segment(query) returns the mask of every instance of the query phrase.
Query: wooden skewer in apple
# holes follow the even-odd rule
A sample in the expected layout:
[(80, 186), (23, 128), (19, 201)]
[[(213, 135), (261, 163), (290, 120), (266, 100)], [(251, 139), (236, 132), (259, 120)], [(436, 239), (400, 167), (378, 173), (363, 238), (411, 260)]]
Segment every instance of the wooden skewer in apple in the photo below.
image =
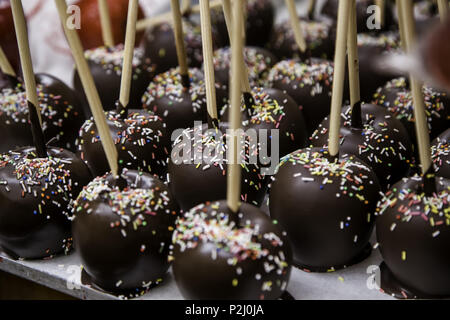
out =
[[(92, 113), (100, 136), (101, 141), (109, 166), (114, 177), (120, 182), (119, 175), (118, 154), (113, 140), (111, 136), (101, 102), (92, 76), (90, 72), (89, 67), (85, 58), (81, 42), (76, 31), (71, 29), (64, 23), (62, 23), (69, 45), (71, 49), (80, 78)], [(61, 21), (66, 21), (67, 11), (67, 5), (65, 0), (55, 0)]]
[(121, 118), (124, 119), (128, 117), (128, 111), (130, 96), (132, 80), (133, 68), (133, 63), (134, 51), (136, 35), (136, 25), (138, 14), (139, 5), (138, 0), (130, 0), (129, 4), (127, 21), (126, 34), (123, 57), (123, 61), (120, 92), (117, 110)]
[[(231, 81), (231, 115), (230, 128), (232, 137), (228, 141), (228, 163), (227, 200), (211, 201), (199, 205), (186, 212), (184, 218), (180, 219), (174, 234), (173, 271), (176, 282), (186, 299), (278, 299), (285, 293), (291, 258), (289, 244), (281, 229), (277, 226), (258, 208), (241, 202), (241, 180), (239, 158), (238, 141), (241, 137), (237, 132), (241, 126), (241, 100), (242, 94), (240, 81)], [(251, 241), (239, 242), (240, 250), (247, 250), (251, 246), (260, 248), (270, 253), (278, 252), (277, 258), (281, 261), (272, 269), (264, 268), (270, 256), (259, 254), (241, 259), (236, 259), (237, 243), (235, 239), (243, 237), (245, 233)], [(243, 37), (234, 36), (232, 43), (232, 79), (239, 79), (242, 71), (243, 47)], [(242, 5), (245, 1), (235, 1), (233, 5), (233, 30), (240, 35), (243, 26), (242, 15)], [(270, 290), (266, 290), (260, 285), (268, 281), (272, 282)], [(193, 277), (194, 273), (198, 275), (198, 268), (205, 270), (200, 276)], [(187, 232), (187, 225), (193, 226), (194, 233)], [(229, 249), (218, 254), (218, 249), (224, 246)], [(188, 246), (183, 245), (183, 240), (193, 244)], [(236, 261), (230, 270), (229, 261)], [(257, 272), (260, 281), (254, 281)], [(236, 270), (240, 270), (239, 277), (236, 277)], [(274, 238), (282, 240), (273, 242)], [(196, 268), (192, 268), (194, 261)]]
[(208, 117), (210, 124), (215, 127), (218, 127), (218, 118), (215, 85), (214, 65), (213, 58), (213, 49), (211, 25), (210, 5), (208, 0), (200, 0), (200, 10), (201, 26), (202, 40), (204, 63), (204, 68), (206, 92)]
[(294, 34), (295, 40), (300, 51), (303, 53), (306, 51), (306, 43), (301, 26), (300, 20), (297, 13), (296, 9), (295, 2), (294, 0), (285, 0), (285, 3), (288, 9), (290, 20), (291, 26), (294, 32)]
[(189, 82), (188, 65), (187, 60), (186, 47), (184, 41), (184, 37), (182, 21), (182, 17), (178, 0), (171, 0), (172, 14), (173, 26), (174, 30), (176, 47), (177, 55), (179, 66), (179, 70), (182, 80), (184, 87), (188, 88), (190, 84)]
[[(385, 293), (400, 299), (415, 299), (440, 298), (444, 299), (450, 295), (450, 281), (448, 274), (450, 263), (448, 259), (443, 259), (443, 252), (449, 252), (450, 246), (448, 239), (450, 232), (447, 214), (449, 206), (448, 201), (450, 194), (450, 180), (442, 177), (435, 177), (432, 171), (429, 143), (429, 130), (427, 125), (422, 84), (410, 73), (410, 86), (412, 91), (416, 133), (418, 142), (421, 168), (423, 177), (406, 177), (396, 183), (376, 206), (377, 218), (376, 222), (377, 240), (383, 260), (380, 268), (382, 278), (390, 280), (382, 282), (382, 288)], [(399, 23), (403, 25), (404, 34), (402, 40), (409, 54), (414, 50), (415, 40), (415, 30), (413, 4), (412, 0), (396, 0), (402, 12)], [(426, 271), (431, 271), (428, 276)]]
[(109, 47), (113, 47), (114, 45), (114, 37), (112, 29), (111, 22), (109, 7), (107, 0), (98, 0), (99, 11), (100, 15), (100, 19), (102, 30), (102, 36), (105, 46)]
[(441, 21), (441, 22), (445, 22), (447, 20), (449, 12), (449, 5), (447, 0), (437, 0), (438, 8)]
[(47, 157), (45, 141), (44, 135), (42, 129), (42, 120), (40, 104), (38, 98), (37, 93), (35, 76), (33, 71), (31, 55), (29, 46), (28, 35), (26, 27), (26, 22), (22, 5), (21, 0), (11, 0), (11, 6), (14, 22), (21, 61), (28, 103), (29, 119), (30, 121), (34, 144), (36, 148), (36, 151), (39, 157)]
[[(251, 93), (251, 87), (249, 82), (248, 69), (247, 65), (245, 63), (244, 58), (242, 61), (242, 72), (239, 78), (241, 82), (242, 91), (244, 96), (244, 103), (248, 106), (252, 106), (253, 99)], [(231, 44), (233, 40), (234, 32), (232, 29), (232, 19), (231, 0), (222, 0), (222, 6), (225, 19), (225, 22), (227, 26), (230, 42)]]
[[(339, 139), (339, 148), (343, 154), (354, 154), (373, 168), (383, 188), (387, 188), (406, 174), (409, 169), (412, 156), (412, 146), (407, 132), (402, 123), (382, 107), (374, 104), (365, 104), (361, 101), (359, 77), (359, 64), (357, 40), (356, 1), (350, 0), (351, 10), (349, 16), (347, 35), (348, 66), (350, 94), (350, 105), (340, 112), (341, 122), (338, 137), (334, 136), (330, 133), (329, 137), (330, 151), (335, 152), (336, 138)], [(333, 115), (330, 120), (325, 118), (313, 134), (312, 141), (314, 146), (326, 146), (328, 136), (326, 129), (333, 127)], [(379, 153), (373, 150), (384, 150)], [(337, 78), (332, 83), (336, 85)]]
[[(410, 86), (413, 98), (415, 125), (420, 163), (423, 176), (424, 174), (425, 181), (429, 181), (426, 176), (430, 174), (433, 179), (431, 183), (426, 183), (424, 187), (428, 188), (427, 194), (432, 194), (435, 190), (435, 186), (431, 156), (430, 141), (429, 133), (422, 89), (423, 84), (411, 74), (409, 78)], [(400, 8), (402, 11), (402, 21), (399, 22), (403, 25), (404, 34), (401, 40), (404, 43), (407, 53), (412, 53), (415, 43), (415, 26), (413, 18), (411, 14), (412, 9), (411, 8), (412, 4), (410, 0), (407, 0), (407, 2), (402, 4)]]

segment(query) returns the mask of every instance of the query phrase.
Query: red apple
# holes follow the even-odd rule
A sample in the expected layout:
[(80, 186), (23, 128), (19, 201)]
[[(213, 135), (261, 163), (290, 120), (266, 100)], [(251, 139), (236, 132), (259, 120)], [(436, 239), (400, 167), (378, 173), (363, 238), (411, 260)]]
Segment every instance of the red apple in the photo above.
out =
[(14, 69), (18, 70), (19, 64), (19, 56), (16, 37), (15, 35), (14, 24), (10, 5), (8, 1), (0, 1), (0, 44), (7, 56)]
[[(75, 4), (80, 7), (81, 13), (81, 27), (79, 33), (83, 46), (85, 50), (101, 46), (105, 43), (103, 43), (100, 17), (98, 7), (98, 0), (80, 0)], [(126, 29), (128, 4), (128, 0), (108, 0), (112, 28), (114, 35), (114, 40), (116, 44), (124, 42)], [(139, 8), (138, 19), (144, 18), (144, 14), (142, 8)], [(142, 34), (138, 33), (136, 43), (139, 43)]]

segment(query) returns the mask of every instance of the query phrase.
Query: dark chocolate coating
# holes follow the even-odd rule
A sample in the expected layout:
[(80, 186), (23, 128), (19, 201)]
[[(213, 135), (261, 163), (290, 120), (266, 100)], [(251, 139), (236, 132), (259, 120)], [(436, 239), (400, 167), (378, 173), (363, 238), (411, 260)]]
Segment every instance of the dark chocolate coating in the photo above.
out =
[(203, 73), (198, 69), (189, 69), (189, 88), (184, 87), (178, 68), (174, 68), (164, 73), (157, 75), (150, 84), (142, 98), (142, 102), (144, 109), (151, 111), (163, 119), (167, 126), (167, 132), (171, 135), (174, 130), (188, 128), (194, 126), (194, 121), (201, 121), (206, 122), (207, 118), (206, 95), (206, 90), (203, 78)]
[(97, 178), (86, 187), (75, 202), (75, 217), (72, 224), (74, 243), (86, 271), (94, 283), (103, 289), (113, 292), (120, 292), (144, 287), (150, 283), (154, 284), (162, 280), (170, 265), (167, 259), (173, 231), (178, 213), (178, 208), (165, 184), (148, 174), (132, 170), (124, 170), (122, 176), (128, 181), (128, 187), (121, 192), (117, 187), (113, 187), (115, 182), (111, 174)]
[[(279, 129), (279, 155), (283, 156), (293, 151), (306, 146), (307, 140), (307, 131), (304, 117), (301, 109), (289, 95), (277, 89), (254, 87), (251, 92), (254, 103), (250, 107), (246, 106), (241, 107), (242, 111), (242, 126), (245, 130), (250, 129), (260, 130), (261, 129), (269, 131)], [(228, 105), (225, 105), (220, 112), (222, 122), (228, 122), (229, 112)], [(266, 143), (270, 145), (270, 138), (268, 138)]]
[(281, 60), (295, 58), (303, 60), (313, 57), (332, 60), (333, 58), (335, 47), (332, 25), (328, 22), (319, 20), (315, 21), (309, 20), (302, 18), (301, 25), (306, 44), (306, 48), (305, 52), (301, 52), (296, 42), (293, 30), (290, 21), (285, 21), (276, 25), (273, 30), (269, 41), (266, 47)]
[(306, 270), (323, 272), (341, 268), (357, 262), (368, 244), (374, 225), (374, 212), (379, 195), (380, 189), (376, 176), (370, 167), (355, 158), (329, 158), (328, 152), (318, 148), (299, 150), (285, 157), (282, 161), (272, 183), (270, 194), (270, 214), (272, 219), (276, 219), (287, 232), (293, 248), (295, 265)]
[[(201, 203), (208, 201), (216, 201), (225, 198), (227, 193), (227, 158), (225, 152), (226, 134), (225, 136), (226, 128), (221, 128), (222, 132), (214, 133), (210, 135), (207, 131), (206, 124), (202, 127), (196, 127), (186, 130), (175, 141), (168, 167), (169, 175), (169, 185), (179, 204), (182, 210), (186, 211)], [(259, 207), (262, 203), (267, 192), (268, 182), (268, 178), (261, 173), (262, 168), (258, 165), (259, 161), (253, 162), (247, 154), (257, 152), (258, 145), (247, 143), (244, 148), (243, 152), (247, 155), (245, 158), (246, 163), (242, 171), (241, 182), (241, 200)], [(200, 154), (200, 158), (193, 153), (199, 149), (204, 151), (207, 147), (211, 147), (212, 152), (210, 157), (204, 157), (205, 153)], [(187, 146), (191, 148), (190, 152), (183, 150)], [(200, 161), (200, 165), (196, 164)]]
[[(105, 111), (114, 110), (120, 94), (120, 88), (122, 71), (123, 53), (123, 45), (121, 44), (112, 48), (102, 47), (86, 51), (85, 55), (103, 106)], [(133, 66), (129, 104), (129, 108), (141, 108), (141, 99), (148, 85), (155, 75), (156, 66), (154, 61), (144, 56), (143, 50), (138, 48), (134, 52)], [(73, 79), (74, 87), (79, 96), (83, 99), (88, 110), (86, 114), (91, 115), (87, 102), (83, 87), (77, 71), (75, 70)]]
[[(126, 120), (119, 117), (116, 111), (111, 111), (107, 113), (107, 122), (118, 153), (118, 157), (121, 167), (144, 171), (158, 176), (164, 180), (167, 170), (167, 160), (170, 150), (171, 142), (161, 118), (145, 110), (136, 110), (130, 109)], [(110, 169), (93, 117), (84, 123), (80, 130), (80, 136), (77, 142), (79, 155), (87, 164), (94, 176), (101, 176), (110, 171)]]
[(6, 88), (12, 88), (16, 87), (17, 83), (19, 80), (15, 77), (10, 76), (5, 74), (0, 70), (0, 90), (2, 90)]
[[(378, 32), (386, 30), (392, 28), (394, 23), (392, 9), (393, 2), (389, 1), (385, 1), (385, 23), (381, 27), (381, 29), (369, 29), (367, 25), (367, 21), (375, 12), (367, 13), (368, 6), (375, 5), (375, 0), (356, 0), (357, 24), (357, 32)], [(337, 15), (339, 3), (339, 0), (327, 0), (323, 6), (320, 13), (329, 17), (334, 20), (337, 20)]]
[[(285, 234), (279, 226), (257, 208), (248, 204), (242, 204), (238, 213), (233, 213), (228, 207), (225, 200), (215, 202), (208, 202), (194, 208), (177, 222), (177, 229), (174, 233), (173, 271), (176, 282), (183, 296), (187, 299), (215, 300), (219, 299), (248, 300), (270, 300), (280, 298), (284, 292), (290, 277), (292, 256), (292, 251)], [(219, 221), (218, 225), (214, 231), (218, 233), (224, 232), (216, 238), (213, 231), (205, 231), (206, 224), (213, 225), (213, 221)], [(237, 240), (240, 234), (244, 237), (252, 235), (251, 241)], [(201, 232), (198, 237), (193, 234), (191, 230), (197, 230)], [(186, 226), (190, 221), (194, 221), (193, 225)], [(185, 245), (190, 246), (182, 250)]]
[[(246, 47), (244, 51), (244, 57), (248, 70), (248, 75), (250, 87), (267, 87), (267, 77), (270, 70), (277, 61), (276, 57), (270, 52), (262, 48), (254, 47)], [(231, 65), (231, 49), (227, 47), (215, 51), (214, 56), (214, 64), (217, 100), (220, 107), (228, 102)]]
[[(49, 257), (71, 248), (71, 242), (70, 217), (72, 213), (72, 201), (91, 179), (90, 172), (84, 163), (71, 152), (58, 148), (50, 147), (46, 150), (53, 160), (34, 158), (35, 151), (34, 147), (24, 147), (0, 156), (0, 207), (0, 247), (6, 252), (17, 258), (34, 259)], [(33, 159), (29, 164), (26, 159)]]
[(370, 101), (374, 92), (381, 86), (382, 86), (387, 82), (402, 75), (398, 72), (379, 67), (380, 62), (384, 59), (387, 54), (392, 53), (396, 51), (400, 51), (400, 39), (398, 33), (392, 32), (383, 32), (385, 33), (370, 34), (358, 33), (358, 48), (360, 88), (361, 101)]
[[(362, 104), (362, 127), (352, 122), (350, 106), (343, 108), (340, 133), (341, 142), (339, 151), (342, 155), (347, 154), (353, 155), (371, 166), (378, 178), (383, 188), (387, 188), (407, 174), (412, 162), (413, 152), (413, 147), (406, 130), (400, 121), (396, 119), (387, 111), (380, 106), (369, 104)], [(312, 136), (311, 141), (312, 145), (316, 147), (322, 147), (328, 145), (329, 118), (327, 117), (319, 126)]]
[[(372, 103), (382, 106), (394, 114), (397, 119), (401, 120), (407, 130), (412, 141), (416, 144), (415, 124), (415, 120), (413, 112), (413, 103), (412, 94), (406, 79), (404, 78), (397, 78), (387, 83), (384, 87), (378, 88), (373, 97)], [(425, 106), (430, 137), (432, 140), (445, 130), (450, 127), (450, 97), (444, 92), (439, 91), (424, 84), (422, 91), (424, 95)]]
[(376, 230), (379, 246), (384, 262), (396, 280), (420, 298), (450, 297), (450, 278), (448, 274), (450, 267), (450, 231), (448, 219), (450, 188), (450, 180), (443, 178), (437, 178), (435, 183), (437, 193), (428, 198), (423, 192), (421, 178), (415, 177), (404, 179), (395, 184), (378, 205), (377, 211)]
[[(267, 43), (274, 24), (275, 16), (275, 9), (271, 0), (250, 0), (247, 1), (245, 33), (246, 35), (246, 45), (253, 46), (264, 47)], [(211, 17), (212, 29), (221, 35), (222, 46), (229, 46), (228, 30), (222, 8), (219, 8), (211, 11)]]
[(310, 136), (320, 123), (330, 112), (333, 76), (334, 70), (333, 63), (326, 60), (315, 59), (304, 62), (305, 63), (295, 60), (285, 60), (276, 64), (271, 71), (268, 78), (269, 86), (280, 90), (286, 93), (293, 98), (298, 106), (300, 106), (304, 116), (307, 129)]
[[(75, 140), (77, 137), (79, 128), (85, 119), (81, 104), (72, 90), (59, 80), (50, 75), (44, 74), (36, 74), (38, 94), (38, 99), (40, 103), (43, 126), (43, 130), (46, 141), (55, 146), (66, 148), (75, 152)], [(6, 152), (15, 148), (29, 145), (33, 145), (33, 141), (29, 123), (28, 122), (28, 108), (24, 86), (21, 84), (14, 88), (4, 89), (0, 94), (0, 134), (3, 140), (0, 146), (0, 152)]]
[(431, 153), (432, 159), (434, 166), (435, 171), (437, 175), (445, 178), (450, 179), (450, 129), (448, 129), (432, 142)]
[[(159, 74), (167, 71), (178, 66), (178, 62), (174, 34), (171, 25), (165, 22), (148, 29), (142, 41), (142, 45), (145, 51), (145, 56), (149, 58), (152, 62), (156, 64), (156, 73)], [(188, 20), (183, 20), (183, 27), (187, 58), (189, 67), (196, 68), (202, 67), (203, 59), (201, 33), (200, 26)], [(221, 36), (216, 33), (213, 29), (213, 47), (218, 47)]]

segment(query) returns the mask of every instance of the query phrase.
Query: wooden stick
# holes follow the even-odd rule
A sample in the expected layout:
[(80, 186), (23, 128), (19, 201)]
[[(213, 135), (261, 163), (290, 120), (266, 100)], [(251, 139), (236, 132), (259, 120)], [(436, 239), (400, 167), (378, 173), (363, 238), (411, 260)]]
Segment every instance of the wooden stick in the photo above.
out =
[(336, 156), (339, 152), (339, 141), (341, 116), (345, 71), (345, 64), (347, 41), (347, 34), (350, 6), (351, 2), (347, 0), (341, 0), (339, 3), (337, 27), (337, 34), (334, 64), (333, 87), (330, 118), (329, 139), (329, 151), (331, 156)]
[(99, 11), (100, 15), (100, 19), (102, 30), (102, 35), (105, 46), (109, 47), (113, 47), (114, 45), (114, 38), (112, 29), (111, 25), (111, 21), (109, 7), (107, 0), (98, 0)]
[(20, 58), (24, 79), (26, 91), (28, 112), (28, 117), (35, 150), (36, 156), (40, 158), (44, 158), (48, 157), (47, 151), (46, 140), (42, 128), (42, 123), (41, 110), (37, 94), (36, 82), (34, 73), (29, 45), (26, 20), (21, 0), (11, 0), (10, 2), (14, 23)]
[(398, 14), (399, 28), (400, 37), (401, 41), (401, 45), (404, 52), (406, 52), (407, 51), (405, 42), (406, 36), (405, 38), (404, 24), (401, 22), (404, 21), (403, 12), (402, 6), (403, 4), (401, 0), (396, 0), (397, 14)]
[[(145, 18), (138, 21), (136, 27), (137, 31), (141, 31), (147, 28), (150, 28), (158, 24), (165, 22), (172, 22), (172, 14), (171, 12), (167, 12), (153, 17)], [(181, 14), (184, 15), (188, 12), (189, 12), (190, 8), (191, 0), (182, 0), (181, 9)]]
[(445, 22), (448, 17), (448, 13), (449, 9), (448, 0), (437, 0), (437, 1), (439, 12), (441, 22)]
[(174, 31), (176, 46), (177, 54), (179, 65), (180, 71), (180, 75), (185, 77), (188, 76), (188, 69), (187, 60), (186, 49), (184, 41), (184, 36), (182, 22), (182, 17), (178, 0), (171, 0), (172, 13), (172, 17), (174, 26)]
[[(210, 8), (213, 9), (221, 6), (222, 2), (221, 0), (213, 0), (211, 1), (210, 2)], [(193, 13), (197, 13), (201, 12), (201, 4), (197, 5), (195, 5), (190, 8), (190, 12)]]
[(35, 106), (40, 125), (42, 129), (42, 123), (41, 110), (37, 94), (35, 75), (34, 75), (28, 37), (27, 26), (22, 5), (21, 0), (10, 0), (14, 21), (15, 29), (19, 50), (22, 70), (26, 89), (27, 99)]
[[(222, 4), (223, 10), (224, 15), (230, 41), (230, 45), (232, 42), (233, 33), (232, 29), (233, 23), (232, 24), (231, 4), (231, 0), (222, 0)], [(242, 67), (243, 72), (240, 78), (241, 80), (242, 91), (250, 93), (251, 91), (248, 74), (248, 68), (243, 59), (242, 62), (243, 64)]]
[[(423, 84), (419, 81), (410, 73), (410, 85), (413, 97), (414, 114), (419, 156), (421, 165), (422, 173), (425, 174), (431, 166), (431, 154), (429, 133), (424, 103), (424, 99), (422, 91)], [(403, 21), (405, 36), (404, 42), (405, 42), (408, 53), (411, 53), (415, 44), (415, 25), (413, 9), (413, 4), (411, 0), (400, 0), (403, 2), (402, 7), (402, 12)]]
[(11, 65), (8, 59), (1, 46), (0, 47), (0, 67), (2, 72), (7, 75), (14, 77), (16, 77), (16, 75), (15, 71)]
[(77, 69), (87, 97), (91, 111), (94, 117), (95, 123), (99, 132), (101, 142), (107, 158), (112, 174), (116, 177), (118, 177), (118, 153), (110, 133), (109, 129), (99, 96), (92, 76), (84, 54), (80, 39), (76, 30), (70, 29), (66, 26), (67, 16), (67, 7), (66, 0), (55, 0), (59, 15), (61, 21), (76, 64)]
[(314, 17), (316, 6), (316, 0), (309, 0), (307, 12), (308, 17), (312, 20)]
[(200, 15), (201, 23), (202, 45), (204, 61), (204, 69), (207, 100), (207, 109), (209, 116), (213, 119), (218, 119), (217, 111), (217, 107), (215, 85), (215, 79), (213, 57), (212, 30), (211, 32), (211, 18), (209, 0), (200, 0)]
[(138, 0), (129, 0), (128, 14), (127, 21), (125, 44), (124, 49), (123, 64), (121, 82), (120, 95), (119, 100), (123, 107), (127, 107), (129, 103), (129, 99), (130, 95), (133, 66), (134, 50), (136, 35), (136, 24), (138, 13)]
[(305, 52), (306, 48), (306, 43), (303, 35), (303, 31), (300, 24), (300, 20), (296, 10), (296, 8), (294, 0), (285, 0), (286, 5), (290, 16), (290, 20), (291, 26), (294, 32), (294, 34), (295, 40), (301, 52)]
[(357, 42), (357, 30), (356, 7), (356, 0), (345, 0), (347, 1), (351, 1), (351, 9), (350, 13), (347, 39), (348, 61), (349, 76), (350, 94), (350, 101), (352, 108), (356, 103), (360, 102), (360, 90), (359, 67), (358, 47)]
[(137, 31), (141, 31), (159, 24), (165, 22), (171, 22), (172, 12), (168, 12), (154, 17), (142, 19), (137, 22), (137, 26), (136, 27)]
[(379, 9), (377, 12), (377, 21), (381, 22), (380, 23), (380, 25), (382, 28), (385, 24), (385, 13), (386, 11), (385, 0), (375, 0), (375, 4), (377, 5)]
[[(243, 39), (239, 36), (233, 36), (232, 47), (232, 61), (231, 63), (232, 75), (230, 79), (230, 95), (231, 99), (230, 122), (230, 126), (232, 137), (230, 141), (228, 162), (227, 192), (227, 201), (228, 207), (234, 212), (239, 211), (241, 187), (241, 168), (238, 157), (239, 156), (238, 143), (239, 136), (238, 131), (241, 127), (241, 86), (239, 81), (232, 81), (232, 79), (238, 79), (240, 76), (242, 64)], [(234, 35), (240, 34), (243, 27), (242, 10), (244, 1), (235, 1), (233, 4), (233, 28)]]

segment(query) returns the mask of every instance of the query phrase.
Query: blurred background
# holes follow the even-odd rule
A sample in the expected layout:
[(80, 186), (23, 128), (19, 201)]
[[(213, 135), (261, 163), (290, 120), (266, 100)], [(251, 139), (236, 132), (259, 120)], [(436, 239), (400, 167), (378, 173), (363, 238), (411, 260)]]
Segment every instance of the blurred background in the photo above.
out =
[[(27, 17), (31, 49), (35, 73), (42, 72), (51, 74), (59, 78), (68, 84), (72, 86), (73, 62), (62, 29), (59, 25), (59, 20), (54, 2), (50, 0), (22, 0)], [(93, 40), (101, 38), (100, 31), (100, 23), (96, 12), (97, 0), (67, 0), (68, 4), (78, 4), (81, 10), (81, 30), (85, 46), (91, 44)], [(0, 42), (15, 66), (19, 65), (15, 45), (12, 18), (6, 13), (9, 9), (9, 0), (0, 0)], [(126, 21), (127, 0), (109, 0), (113, 24), (119, 32), (123, 32)], [(141, 16), (151, 17), (161, 14), (170, 10), (170, 0), (141, 0), (140, 4), (142, 8)], [(277, 7), (277, 20), (287, 18), (287, 13), (284, 7), (284, 0), (272, 0)], [(298, 0), (297, 5), (299, 12), (305, 12), (309, 0)], [(318, 8), (324, 1), (318, 0)], [(196, 4), (199, 0), (192, 0), (192, 4)]]

